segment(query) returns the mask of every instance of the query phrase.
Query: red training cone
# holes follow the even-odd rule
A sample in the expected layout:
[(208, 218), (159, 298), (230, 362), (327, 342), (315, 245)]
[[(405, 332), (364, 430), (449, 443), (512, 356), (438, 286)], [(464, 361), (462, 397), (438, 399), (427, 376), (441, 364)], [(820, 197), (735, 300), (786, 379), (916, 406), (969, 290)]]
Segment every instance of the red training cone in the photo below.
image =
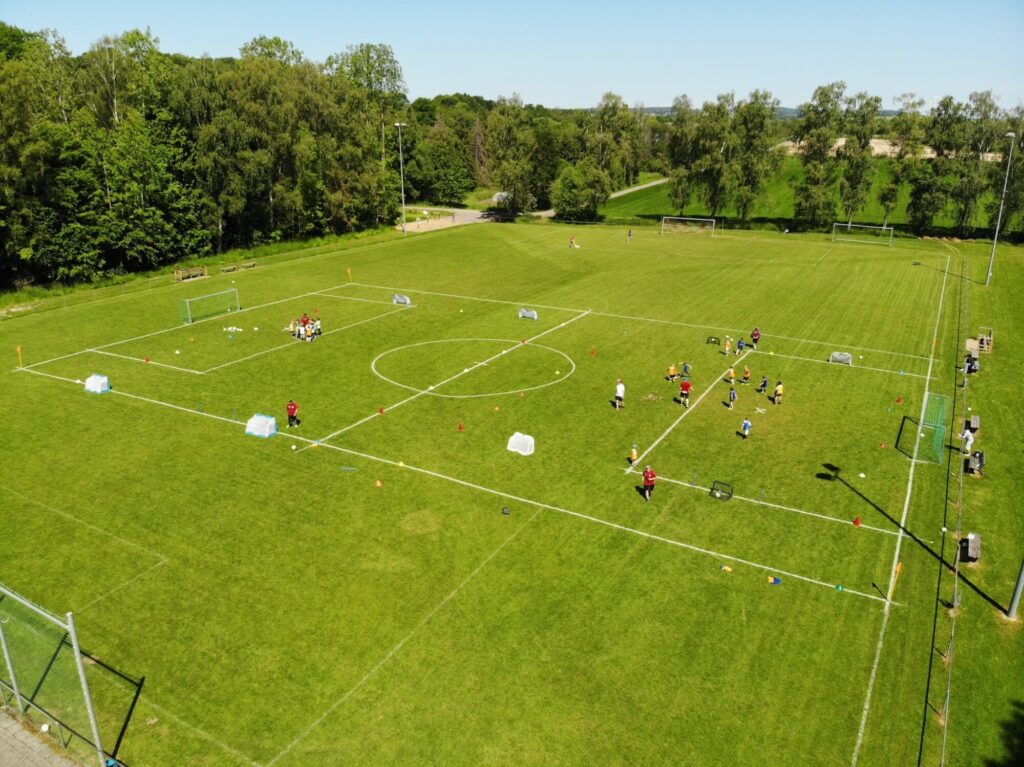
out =
[(904, 402), (904, 398), (901, 396), (899, 396), (896, 401), (896, 404), (903, 404)]
[(378, 412), (383, 415), (385, 411), (384, 407), (380, 407)]
[(853, 521), (854, 526), (859, 527), (862, 525), (862, 521), (860, 516), (857, 516)]
[(458, 422), (457, 428), (458, 432), (464, 432), (464, 426), (462, 422)]

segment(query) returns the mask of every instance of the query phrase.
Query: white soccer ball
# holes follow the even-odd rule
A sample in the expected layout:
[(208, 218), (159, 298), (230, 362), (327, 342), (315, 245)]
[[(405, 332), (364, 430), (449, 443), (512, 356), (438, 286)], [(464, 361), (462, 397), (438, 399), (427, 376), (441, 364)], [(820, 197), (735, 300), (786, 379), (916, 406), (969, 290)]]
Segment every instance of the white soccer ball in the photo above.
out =
[(46, 733), (49, 731), (50, 727), (49, 723), (45, 723), (41, 725), (40, 730), (41, 732)]
[(180, 355), (180, 350), (175, 350), (175, 354), (178, 355)]
[(556, 371), (555, 375), (560, 375), (560, 371)]
[(254, 331), (258, 331), (259, 329), (258, 327), (254, 327), (253, 329)]
[(291, 448), (292, 450), (296, 450), (297, 448), (297, 446), (296, 445), (292, 445)]

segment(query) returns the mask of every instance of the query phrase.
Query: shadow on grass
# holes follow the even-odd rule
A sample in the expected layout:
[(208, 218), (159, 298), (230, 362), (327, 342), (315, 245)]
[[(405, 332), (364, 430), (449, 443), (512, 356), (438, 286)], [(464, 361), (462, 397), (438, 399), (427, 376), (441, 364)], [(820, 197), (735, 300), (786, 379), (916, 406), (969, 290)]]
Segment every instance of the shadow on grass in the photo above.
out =
[[(900, 530), (922, 549), (952, 573), (955, 569), (955, 564), (948, 561), (927, 543), (899, 523), (900, 522), (844, 478), (839, 467), (829, 463), (823, 463), (823, 468), (827, 471), (816, 473), (816, 478), (825, 481), (838, 481)], [(1008, 614), (1008, 607), (1003, 606), (974, 583), (960, 569), (958, 578), (981, 598), (1004, 615)]]
[(1017, 767), (1024, 764), (1024, 701), (1016, 700), (1011, 702), (1012, 710), (1009, 718), (1001, 722), (1002, 738), (1006, 754), (1001, 759), (985, 759), (984, 763), (985, 767)]

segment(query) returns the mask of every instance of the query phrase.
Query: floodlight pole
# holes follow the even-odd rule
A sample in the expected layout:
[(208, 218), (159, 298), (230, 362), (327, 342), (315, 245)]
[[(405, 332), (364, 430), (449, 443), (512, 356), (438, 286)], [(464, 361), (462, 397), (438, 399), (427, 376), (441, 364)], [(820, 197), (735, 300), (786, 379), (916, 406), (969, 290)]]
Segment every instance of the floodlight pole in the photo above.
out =
[(406, 228), (406, 209), (404, 187), (404, 163), (402, 143), (402, 135), (401, 131), (403, 127), (407, 127), (407, 124), (402, 122), (393, 123), (398, 130), (400, 157), (400, 170), (401, 188), (402, 210), (402, 225), (403, 237), (407, 235)]
[(1013, 596), (1008, 611), (1008, 618), (1011, 620), (1017, 620), (1017, 612), (1021, 600), (1022, 592), (1024, 592), (1024, 563), (1023, 561)]
[(1013, 131), (1005, 133), (1005, 137), (1010, 139), (1010, 145), (1000, 205), (995, 229), (993, 239), (993, 244), (988, 269), (986, 281), (986, 287), (990, 285), (992, 276), (1001, 220), (1004, 208), (1013, 151), (1016, 140), (1016, 135)]

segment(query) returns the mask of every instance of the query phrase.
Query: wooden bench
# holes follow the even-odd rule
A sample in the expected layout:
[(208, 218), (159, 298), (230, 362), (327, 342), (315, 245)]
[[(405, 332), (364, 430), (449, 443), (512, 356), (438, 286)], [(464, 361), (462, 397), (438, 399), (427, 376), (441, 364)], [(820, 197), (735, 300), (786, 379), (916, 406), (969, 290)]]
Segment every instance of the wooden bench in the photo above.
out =
[(228, 266), (221, 267), (221, 273), (226, 273), (235, 272), (239, 266), (236, 265), (232, 265)]
[(244, 263), (241, 265), (242, 269), (251, 269), (256, 267), (257, 266), (257, 262), (247, 262), (249, 263)]
[(196, 267), (189, 267), (181, 269), (176, 269), (174, 273), (176, 282), (181, 282), (193, 279), (207, 277), (207, 268), (204, 266), (198, 266)]

